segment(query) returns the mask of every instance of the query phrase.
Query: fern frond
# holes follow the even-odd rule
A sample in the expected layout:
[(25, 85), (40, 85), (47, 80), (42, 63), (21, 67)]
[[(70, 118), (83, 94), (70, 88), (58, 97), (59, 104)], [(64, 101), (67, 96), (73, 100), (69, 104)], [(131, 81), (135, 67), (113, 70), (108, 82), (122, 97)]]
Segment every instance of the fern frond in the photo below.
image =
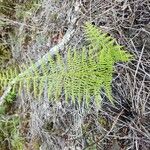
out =
[(7, 68), (5, 71), (5, 69), (1, 69), (0, 72), (0, 88), (4, 88), (7, 87), (10, 81), (17, 76), (18, 76), (19, 72), (17, 67), (15, 68), (16, 67), (9, 68), (11, 67)]
[(109, 34), (104, 33), (93, 25), (89, 23), (86, 23), (85, 27), (85, 31), (86, 39), (90, 42), (89, 46), (92, 47), (93, 51), (95, 50), (99, 50), (99, 51), (103, 50), (106, 54), (107, 52), (109, 56), (110, 55), (114, 62), (116, 62), (120, 61), (125, 62), (130, 61), (133, 57), (132, 55), (123, 50), (123, 47), (119, 45), (115, 39), (113, 37), (109, 36), (107, 35)]
[[(102, 89), (105, 91), (106, 95), (111, 102), (113, 100), (112, 96), (111, 85), (112, 80), (114, 71), (114, 64), (119, 61), (123, 62), (127, 62), (132, 59), (132, 55), (123, 50), (121, 46), (117, 44), (116, 40), (104, 33), (94, 26), (88, 23), (87, 23), (85, 27), (86, 38), (89, 42), (88, 47), (83, 47), (79, 52), (75, 49), (69, 48), (66, 56), (66, 60), (58, 53), (55, 61), (49, 54), (48, 59), (48, 63), (42, 62), (41, 68), (37, 68), (31, 60), (30, 65), (33, 69), (30, 73), (20, 69), (21, 73), (23, 71), (25, 72), (23, 76), (18, 76), (17, 82), (20, 92), (23, 87), (27, 87), (26, 88), (28, 92), (33, 92), (34, 96), (40, 99), (44, 92), (47, 92), (47, 98), (57, 100), (64, 92), (66, 101), (69, 99), (72, 99), (72, 101), (78, 100), (79, 103), (83, 99), (85, 99), (87, 104), (89, 104), (90, 98), (93, 97), (98, 105), (100, 101), (100, 93)], [(17, 76), (12, 69), (11, 71), (6, 71), (6, 73), (0, 73), (0, 83), (2, 87), (7, 86), (14, 76)], [(27, 68), (25, 64), (25, 68)]]
[(121, 46), (116, 47), (115, 48), (114, 43), (116, 43), (116, 40), (110, 36), (107, 35), (109, 34), (104, 33), (93, 25), (89, 23), (86, 23), (85, 26), (85, 31), (86, 39), (90, 42), (90, 46), (95, 50), (99, 50), (103, 48), (109, 49), (113, 47), (114, 48), (116, 49), (114, 50), (119, 50)]

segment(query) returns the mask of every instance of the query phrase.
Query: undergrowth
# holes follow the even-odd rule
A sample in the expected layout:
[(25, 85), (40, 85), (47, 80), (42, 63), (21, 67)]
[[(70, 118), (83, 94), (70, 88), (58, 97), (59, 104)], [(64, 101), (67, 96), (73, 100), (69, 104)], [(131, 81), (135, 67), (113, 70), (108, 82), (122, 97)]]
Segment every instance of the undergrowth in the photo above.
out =
[[(71, 16), (76, 16), (76, 12), (72, 11), (79, 6), (80, 10), (80, 17), (77, 23), (74, 27), (75, 33), (68, 43), (81, 48), (81, 44), (86, 46), (82, 49), (68, 48), (67, 54), (63, 57), (59, 54), (53, 58), (49, 59), (57, 66), (53, 68), (54, 72), (50, 72), (53, 64), (43, 64), (43, 67), (36, 68), (21, 78), (17, 78), (17, 82), (13, 87), (12, 91), (17, 89), (17, 93), (13, 92), (9, 93), (0, 109), (2, 126), (4, 130), (0, 146), (0, 150), (13, 149), (13, 144), (12, 139), (14, 139), (12, 130), (20, 129), (20, 123), (14, 123), (17, 118), (20, 122), (20, 117), (14, 115), (17, 113), (10, 110), (14, 107), (10, 102), (15, 100), (15, 95), (22, 94), (18, 98), (17, 104), (21, 112), (19, 115), (25, 116), (25, 123), (21, 129), (21, 133), (25, 136), (25, 145), (29, 144), (25, 149), (31, 149), (34, 140), (35, 145), (40, 142), (34, 139), (37, 135), (41, 142), (37, 149), (41, 149), (46, 150), (45, 145), (47, 145), (47, 149), (68, 149), (73, 145), (75, 149), (108, 149), (112, 150), (117, 149), (137, 149), (150, 150), (149, 138), (150, 128), (149, 129), (150, 114), (149, 110), (150, 98), (149, 90), (150, 64), (149, 50), (150, 46), (149, 9), (149, 0), (115, 1), (106, 0), (104, 1), (73, 1), (67, 0), (62, 4), (62, 0), (40, 0), (41, 7), (37, 10), (38, 5), (32, 0), (0, 0), (0, 40), (2, 40), (2, 45), (7, 43), (12, 53), (12, 58), (17, 60), (19, 63), (27, 61), (26, 56), (30, 56), (35, 61), (39, 60), (51, 47), (59, 41), (58, 36), (62, 37), (65, 33), (66, 29), (70, 24), (70, 20)], [(81, 83), (77, 86), (78, 90), (74, 94), (74, 101), (86, 99), (86, 94), (80, 99), (82, 95), (77, 94), (81, 87), (86, 87), (92, 85), (95, 77), (99, 72), (98, 67), (92, 70), (89, 64), (89, 50), (92, 48), (86, 44), (89, 43), (95, 47), (92, 57), (95, 61), (92, 61), (97, 65), (97, 60), (98, 48), (103, 46), (100, 41), (97, 45), (99, 39), (93, 40), (93, 44), (84, 40), (81, 24), (89, 19), (92, 23), (113, 35), (120, 44), (125, 46), (128, 50), (136, 55), (136, 59), (128, 64), (117, 63), (115, 66), (115, 76), (113, 69), (110, 79), (114, 76), (112, 86), (110, 81), (109, 88), (112, 87), (113, 97), (116, 100), (114, 105), (110, 105), (104, 96), (104, 91), (108, 98), (108, 94), (103, 85), (99, 87), (99, 95), (102, 91), (102, 100), (104, 100), (101, 108), (97, 108), (97, 105), (90, 104), (88, 110), (81, 107), (77, 110), (78, 106), (70, 103), (70, 98), (65, 98), (64, 83), (64, 79), (69, 80), (68, 91), (72, 88), (72, 84)], [(7, 64), (10, 54), (7, 53), (9, 49), (5, 50), (0, 54), (4, 59), (1, 61), (3, 66), (7, 66), (8, 71), (4, 69), (0, 71), (5, 79), (5, 83), (1, 84), (0, 97), (10, 84), (12, 80), (16, 78), (21, 73), (23, 73), (31, 66), (26, 64), (18, 69), (15, 67), (8, 68)], [(67, 68), (68, 59), (67, 59), (69, 51), (71, 61), (74, 62), (74, 55), (76, 54), (77, 58), (81, 58), (83, 50), (86, 55), (86, 59), (85, 63), (92, 71), (91, 75), (84, 74), (83, 79), (76, 76), (80, 74), (77, 69), (81, 70), (78, 63), (72, 72), (74, 80), (68, 75), (66, 79), (66, 74), (71, 74), (71, 70)], [(59, 67), (58, 56), (64, 64), (61, 64), (62, 68)], [(37, 98), (41, 101), (33, 101), (32, 93)], [(48, 124), (48, 130), (50, 127), (50, 132), (43, 127), (43, 124)], [(48, 74), (52, 76), (52, 85), (49, 77), (43, 77)], [(82, 83), (89, 81), (87, 77), (93, 77), (88, 84)], [(95, 96), (91, 89), (91, 99), (93, 100)], [(52, 101), (47, 102), (47, 94)], [(62, 92), (55, 93), (60, 87)], [(47, 89), (54, 86), (51, 92)], [(61, 81), (64, 86), (58, 86)], [(69, 103), (64, 103), (64, 97)], [(61, 100), (55, 104), (54, 100)], [(14, 73), (10, 78), (10, 72)], [(21, 139), (21, 135), (15, 137)], [(120, 117), (117, 116), (123, 111)], [(54, 37), (57, 42), (54, 42), (53, 37)], [(70, 97), (72, 97), (72, 93), (69, 93)], [(32, 123), (29, 128), (28, 123)], [(34, 66), (33, 62), (29, 64)], [(99, 104), (100, 97), (97, 100)], [(80, 93), (84, 92), (83, 88)], [(25, 80), (27, 78), (30, 80)]]
[(23, 150), (24, 140), (20, 133), (20, 125), (21, 121), (19, 116), (12, 108), (14, 104), (16, 97), (16, 93), (12, 92), (10, 92), (6, 98), (4, 103), (1, 107), (0, 105), (0, 149), (3, 150), (9, 150), (7, 149), (16, 150)]

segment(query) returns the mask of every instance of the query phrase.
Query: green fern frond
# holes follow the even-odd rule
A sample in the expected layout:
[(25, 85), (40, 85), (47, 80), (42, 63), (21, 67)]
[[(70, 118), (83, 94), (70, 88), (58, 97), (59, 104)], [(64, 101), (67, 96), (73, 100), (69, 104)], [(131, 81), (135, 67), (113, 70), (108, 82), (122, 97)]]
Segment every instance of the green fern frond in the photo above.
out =
[[(85, 27), (85, 32), (86, 38), (90, 43), (89, 45), (91, 46), (93, 50), (103, 51), (102, 50), (106, 53), (107, 51), (107, 54), (111, 55), (111, 58), (116, 62), (121, 61), (125, 62), (129, 61), (134, 57), (130, 54), (126, 52), (128, 51), (124, 51), (122, 46), (120, 46), (114, 38), (110, 36), (107, 35), (109, 34), (104, 33), (93, 25), (89, 23), (86, 23), (84, 29)], [(95, 51), (91, 51), (93, 52)]]
[[(88, 46), (82, 48), (80, 52), (75, 49), (69, 48), (65, 59), (58, 53), (55, 61), (49, 54), (48, 60), (48, 64), (43, 61), (43, 62), (40, 68), (37, 68), (31, 60), (29, 64), (33, 67), (32, 72), (28, 72), (23, 75), (25, 76), (18, 76), (17, 83), (19, 86), (19, 92), (25, 86), (28, 92), (32, 92), (35, 97), (41, 98), (42, 94), (47, 91), (47, 95), (49, 99), (57, 100), (64, 92), (66, 101), (69, 99), (72, 99), (72, 101), (78, 100), (79, 103), (83, 98), (88, 105), (91, 97), (94, 97), (97, 104), (99, 104), (100, 98), (100, 93), (102, 89), (105, 91), (106, 95), (111, 102), (113, 100), (112, 95), (111, 87), (111, 83), (113, 78), (114, 68), (114, 64), (119, 61), (123, 62), (127, 62), (132, 59), (132, 55), (123, 50), (121, 46), (117, 44), (117, 42), (111, 37), (104, 33), (94, 26), (88, 23), (85, 26), (86, 37), (89, 42)], [(2, 87), (8, 85), (10, 80), (11, 81), (16, 75), (13, 70), (9, 71), (6, 71), (6, 73), (0, 73), (0, 83)], [(24, 72), (23, 71), (20, 67), (20, 72)]]
[(18, 67), (14, 68), (16, 67), (11, 67), (7, 68), (5, 71), (5, 69), (1, 69), (0, 72), (0, 88), (4, 88), (8, 85), (11, 80), (13, 80), (13, 77), (14, 79), (17, 75), (18, 77), (19, 72), (17, 68)]

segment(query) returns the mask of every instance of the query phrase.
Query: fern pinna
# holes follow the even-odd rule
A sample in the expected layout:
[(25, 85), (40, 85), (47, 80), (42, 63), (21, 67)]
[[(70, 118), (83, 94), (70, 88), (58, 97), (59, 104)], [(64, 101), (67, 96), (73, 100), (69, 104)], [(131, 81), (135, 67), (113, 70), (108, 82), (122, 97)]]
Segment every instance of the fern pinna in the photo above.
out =
[[(58, 53), (55, 60), (49, 55), (48, 62), (49, 63), (43, 62), (40, 68), (34, 67), (34, 63), (30, 63), (33, 68), (32, 72), (28, 72), (23, 75), (25, 76), (19, 76), (17, 72), (11, 69), (5, 72), (1, 72), (0, 75), (1, 86), (3, 87), (7, 86), (14, 76), (18, 76), (17, 80), (12, 87), (18, 87), (20, 92), (23, 87), (25, 87), (29, 93), (32, 91), (35, 97), (41, 98), (42, 94), (47, 91), (47, 95), (49, 99), (58, 99), (61, 94), (65, 94), (65, 100), (72, 99), (74, 102), (76, 98), (79, 103), (82, 99), (86, 100), (87, 104), (92, 96), (98, 104), (100, 100), (100, 92), (103, 88), (106, 94), (106, 95), (110, 101), (112, 101), (111, 90), (111, 84), (112, 78), (114, 71), (114, 64), (119, 61), (128, 62), (133, 56), (123, 50), (121, 46), (117, 44), (117, 42), (111, 37), (104, 33), (94, 26), (89, 23), (85, 24), (85, 34), (88, 42), (88, 46), (83, 47), (80, 51), (75, 50), (77, 49), (68, 48), (67, 54), (65, 59)], [(27, 67), (26, 64), (23, 70), (20, 66), (20, 73), (26, 70)]]

